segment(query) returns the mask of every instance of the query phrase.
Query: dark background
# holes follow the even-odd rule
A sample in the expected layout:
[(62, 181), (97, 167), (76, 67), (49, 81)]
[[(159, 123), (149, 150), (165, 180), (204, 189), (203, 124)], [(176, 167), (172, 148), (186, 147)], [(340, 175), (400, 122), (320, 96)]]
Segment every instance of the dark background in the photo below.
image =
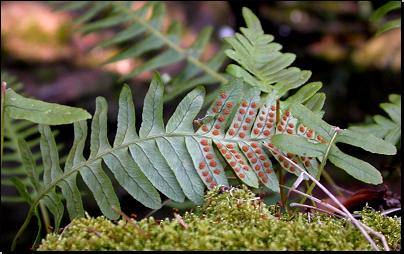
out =
[[(378, 36), (373, 35), (383, 22), (401, 17), (401, 12), (391, 12), (383, 19), (372, 23), (367, 20), (371, 12), (385, 3), (376, 1), (361, 3), (350, 1), (308, 2), (304, 1), (282, 2), (236, 1), (224, 2), (167, 2), (167, 25), (177, 18), (183, 25), (182, 47), (187, 48), (206, 25), (213, 25), (215, 33), (203, 57), (207, 60), (219, 49), (223, 42), (220, 37), (221, 28), (228, 26), (237, 31), (239, 27), (246, 27), (241, 12), (242, 7), (249, 7), (259, 18), (265, 33), (275, 35), (275, 41), (283, 45), (282, 51), (297, 54), (296, 60), (292, 65), (304, 70), (312, 70), (310, 81), (320, 81), (324, 84), (321, 90), (327, 97), (324, 108), (325, 112), (323, 119), (332, 125), (342, 128), (365, 121), (366, 117), (378, 114), (387, 116), (378, 104), (388, 101), (388, 95), (392, 93), (401, 94), (401, 28), (389, 31)], [(119, 30), (111, 29), (81, 37), (69, 28), (70, 22), (81, 13), (71, 12), (50, 12), (51, 8), (44, 2), (12, 2), (2, 1), (1, 6), (1, 69), (16, 77), (25, 84), (25, 94), (44, 101), (84, 108), (93, 115), (97, 96), (105, 96), (109, 105), (109, 134), (112, 141), (116, 127), (117, 101), (122, 84), (116, 84), (117, 79), (131, 70), (141, 59), (99, 67), (100, 63), (118, 52), (121, 48), (109, 48), (93, 51), (89, 50), (99, 42), (116, 34)], [(382, 172), (384, 183), (392, 192), (401, 193), (401, 148), (396, 156), (384, 156), (372, 154), (351, 146), (340, 144), (341, 150), (370, 163)], [(14, 237), (24, 220), (29, 208), (25, 203), (1, 203), (1, 250), (8, 250)], [(126, 81), (134, 93), (138, 128), (141, 122), (141, 109), (153, 73), (148, 72)], [(351, 177), (340, 169), (336, 169), (329, 163), (325, 168), (340, 187), (353, 192), (362, 189), (383, 190), (383, 186), (367, 185)], [(141, 220), (149, 211), (119, 188), (115, 191), (121, 199), (122, 210), (127, 214), (136, 213)], [(38, 225), (34, 217), (22, 236), (16, 250), (28, 250), (35, 239)], [(73, 137), (73, 125), (57, 126), (62, 134), (57, 137), (57, 141), (66, 144), (62, 153), (68, 153)], [(93, 216), (101, 215), (90, 193), (83, 198), (86, 210)], [(52, 30), (52, 25), (65, 32), (35, 39), (35, 31)], [(170, 117), (181, 97), (165, 104), (165, 122)], [(180, 63), (160, 70), (175, 75), (184, 65)], [(170, 209), (168, 205), (153, 215), (157, 219), (166, 218)], [(16, 191), (2, 188), (2, 195), (12, 195)], [(80, 190), (89, 191), (78, 177)], [(70, 223), (66, 212), (61, 227)], [(314, 195), (324, 199), (324, 194), (320, 192)], [(31, 26), (29, 29), (19, 29)]]

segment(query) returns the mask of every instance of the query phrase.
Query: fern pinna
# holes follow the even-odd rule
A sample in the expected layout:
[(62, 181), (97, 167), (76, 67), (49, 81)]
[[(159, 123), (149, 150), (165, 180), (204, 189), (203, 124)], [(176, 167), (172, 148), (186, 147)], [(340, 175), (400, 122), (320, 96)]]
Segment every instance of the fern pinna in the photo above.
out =
[[(4, 187), (1, 198), (1, 202), (25, 202), (25, 199), (21, 196), (17, 195), (9, 196), (7, 194), (6, 188), (10, 187), (14, 189), (14, 185), (10, 177), (18, 175), (23, 184), (30, 188), (33, 188), (31, 181), (28, 178), (25, 172), (18, 149), (18, 139), (21, 138), (26, 140), (30, 150), (33, 151), (33, 158), (35, 161), (41, 158), (41, 153), (39, 149), (36, 149), (40, 144), (37, 125), (31, 121), (17, 120), (11, 118), (7, 115), (4, 115), (4, 119), (2, 119), (4, 126), (4, 133), (5, 139), (2, 145), (9, 151), (2, 155), (2, 160), (4, 163), (1, 173), (1, 185)], [(1, 81), (3, 82), (7, 81), (7, 86), (11, 88), (19, 94), (25, 95), (23, 91), (24, 83), (17, 81), (16, 77), (10, 75), (6, 72), (1, 71)], [(43, 165), (39, 164), (37, 169), (40, 175), (43, 171)], [(61, 143), (57, 145), (57, 150), (60, 151), (65, 147)], [(65, 163), (66, 155), (59, 159), (61, 163)], [(52, 130), (55, 137), (59, 134), (59, 130)], [(8, 165), (16, 165), (15, 167), (11, 167)], [(35, 109), (38, 109), (37, 104)]]
[(381, 115), (376, 115), (372, 117), (375, 123), (364, 126), (351, 126), (349, 129), (356, 132), (369, 133), (377, 137), (382, 138), (387, 141), (401, 148), (400, 140), (401, 142), (401, 95), (395, 94), (390, 94), (389, 99), (391, 103), (381, 103), (380, 106), (389, 116), (391, 118), (389, 119)]

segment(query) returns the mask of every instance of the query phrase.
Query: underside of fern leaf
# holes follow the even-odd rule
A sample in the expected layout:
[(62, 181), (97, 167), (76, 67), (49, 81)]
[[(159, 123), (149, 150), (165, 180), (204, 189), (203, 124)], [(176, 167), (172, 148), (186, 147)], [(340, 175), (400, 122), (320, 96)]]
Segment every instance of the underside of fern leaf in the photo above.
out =
[[(5, 139), (3, 145), (6, 151), (3, 155), (3, 165), (1, 175), (1, 184), (3, 187), (10, 186), (14, 186), (10, 177), (18, 176), (21, 182), (31, 189), (34, 188), (26, 174), (19, 154), (18, 145), (18, 139), (21, 138), (26, 140), (30, 150), (36, 150), (33, 154), (33, 159), (36, 161), (41, 158), (41, 154), (38, 149), (40, 141), (38, 135), (39, 135), (37, 125), (29, 121), (23, 120), (17, 120), (9, 117), (6, 113), (4, 119), (4, 135)], [(22, 90), (25, 84), (18, 82), (16, 77), (10, 75), (6, 72), (1, 71), (1, 81), (6, 82), (8, 87), (22, 94), (23, 94)], [(4, 191), (0, 202), (24, 202), (24, 198), (21, 196), (6, 196), (7, 191)], [(43, 172), (43, 165), (39, 164), (37, 169), (40, 174)], [(59, 151), (63, 148), (63, 144), (59, 144), (56, 149)], [(54, 130), (52, 135), (56, 136), (59, 134), (59, 130)], [(65, 162), (66, 157), (61, 158), (61, 162)], [(35, 193), (30, 193), (30, 198), (34, 197)]]
[[(155, 209), (161, 207), (161, 201), (157, 190), (177, 202), (183, 202), (186, 197), (197, 204), (202, 204), (205, 185), (209, 190), (219, 185), (228, 185), (225, 168), (232, 170), (239, 180), (251, 187), (258, 187), (260, 182), (274, 191), (279, 191), (279, 186), (270, 157), (274, 157), (284, 169), (297, 175), (301, 173), (284, 159), (289, 158), (312, 175), (316, 175), (318, 168), (318, 158), (324, 155), (332, 136), (332, 128), (307, 108), (317, 105), (311, 99), (306, 102), (306, 107), (300, 104), (294, 104), (282, 111), (280, 116), (276, 117), (278, 96), (275, 91), (261, 100), (259, 88), (254, 87), (244, 94), (243, 90), (244, 82), (240, 77), (225, 85), (207, 112), (207, 116), (202, 120), (194, 120), (202, 106), (205, 93), (203, 87), (197, 87), (182, 100), (165, 127), (163, 120), (163, 94), (164, 88), (159, 74), (155, 72), (150, 88), (145, 98), (144, 103), (141, 128), (137, 134), (135, 126), (135, 110), (129, 86), (124, 85), (119, 100), (118, 127), (113, 146), (109, 144), (107, 137), (107, 104), (104, 98), (98, 97), (96, 101), (96, 111), (92, 120), (90, 144), (91, 153), (88, 159), (84, 158), (83, 151), (87, 133), (87, 124), (83, 121), (74, 123), (75, 135), (73, 146), (66, 161), (64, 171), (60, 170), (53, 136), (49, 127), (40, 124), (41, 140), (41, 147), (45, 169), (43, 191), (39, 191), (36, 201), (45, 197), (46, 203), (56, 218), (61, 218), (57, 208), (62, 204), (54, 193), (56, 185), (60, 186), (67, 202), (67, 206), (70, 217), (83, 216), (84, 212), (75, 182), (77, 172), (81, 175), (93, 194), (96, 201), (104, 215), (111, 219), (115, 219), (120, 216), (111, 207), (119, 207), (119, 202), (110, 180), (103, 170), (100, 162), (104, 161), (122, 187), (137, 200), (146, 206)], [(342, 153), (334, 144), (331, 148), (330, 161), (360, 180), (375, 184), (381, 182), (381, 174), (371, 165)], [(373, 152), (392, 154), (396, 151), (384, 143), (392, 145), (371, 135), (364, 135), (345, 130), (336, 140), (358, 146)], [(31, 163), (26, 163), (31, 179), (36, 179), (30, 171)], [(29, 149), (23, 149), (22, 157), (28, 157)], [(194, 133), (193, 122), (201, 127)], [(366, 148), (366, 144), (373, 144), (374, 148)], [(313, 126), (314, 131), (305, 126)]]

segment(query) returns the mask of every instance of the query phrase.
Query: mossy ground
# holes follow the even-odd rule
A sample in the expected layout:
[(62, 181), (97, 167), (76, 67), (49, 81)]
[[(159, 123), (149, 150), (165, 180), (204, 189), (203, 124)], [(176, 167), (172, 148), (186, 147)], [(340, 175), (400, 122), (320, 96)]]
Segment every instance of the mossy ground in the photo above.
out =
[[(246, 188), (232, 190), (232, 197), (228, 191), (223, 192), (218, 188), (206, 193), (204, 205), (199, 209), (202, 216), (186, 213), (180, 217), (188, 227), (188, 230), (176, 219), (168, 219), (159, 222), (150, 217), (134, 223), (148, 236), (148, 240), (144, 238), (134, 227), (122, 220), (115, 224), (102, 216), (95, 218), (88, 216), (79, 220), (74, 220), (71, 226), (65, 229), (62, 236), (55, 234), (49, 234), (43, 241), (38, 250), (89, 250), (93, 251), (104, 250), (164, 250), (168, 251), (181, 250), (227, 250), (298, 250), (302, 251), (319, 250), (373, 250), (370, 245), (357, 228), (345, 219), (337, 219), (324, 214), (313, 214), (309, 215), (300, 213), (292, 219), (289, 214), (279, 214), (279, 206), (268, 206), (258, 200), (246, 201), (256, 196)], [(386, 236), (389, 245), (392, 250), (401, 250), (401, 220), (396, 217), (385, 217), (378, 213), (374, 213), (370, 208), (365, 208), (361, 213), (362, 221)], [(373, 238), (381, 250), (383, 244), (374, 236)]]

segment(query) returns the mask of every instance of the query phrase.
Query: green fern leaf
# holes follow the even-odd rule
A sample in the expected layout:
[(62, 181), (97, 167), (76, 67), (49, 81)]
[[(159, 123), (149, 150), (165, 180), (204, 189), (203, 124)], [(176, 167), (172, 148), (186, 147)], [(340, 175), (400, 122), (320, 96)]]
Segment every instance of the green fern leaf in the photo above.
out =
[[(39, 131), (41, 134), (41, 149), (44, 167), (47, 169), (44, 173), (44, 180), (47, 179), (46, 185), (55, 180), (59, 178), (63, 173), (59, 165), (60, 165), (58, 151), (56, 147), (56, 143), (49, 127), (44, 125), (39, 125)], [(75, 174), (64, 179), (58, 184), (62, 191), (63, 195), (66, 199), (66, 204), (71, 220), (75, 218), (82, 217), (84, 216), (84, 210), (82, 205), (81, 196), (78, 189), (76, 185), (76, 174)]]
[(380, 115), (372, 116), (376, 124), (372, 124), (364, 126), (353, 126), (349, 127), (349, 130), (360, 133), (368, 133), (389, 142), (394, 145), (398, 144), (401, 138), (401, 95), (392, 94), (388, 97), (391, 103), (381, 103), (380, 107), (389, 115), (390, 119)]
[[(373, 22), (383, 17), (389, 12), (397, 9), (401, 9), (401, 4), (397, 1), (390, 1), (385, 4), (374, 11), (371, 15), (369, 19), (369, 21)], [(399, 19), (391, 20), (385, 23), (377, 30), (376, 35), (378, 35), (388, 30), (395, 28), (401, 27), (401, 18), (397, 18)]]
[[(174, 174), (161, 154), (156, 148), (156, 144), (155, 140), (146, 140), (130, 146), (129, 148), (134, 157), (135, 161), (143, 171), (143, 172), (150, 180), (154, 186), (164, 193), (167, 197), (182, 203), (185, 197), (176, 179)], [(163, 105), (162, 100), (164, 88), (160, 77), (156, 73), (146, 96), (143, 109), (143, 121), (139, 133), (139, 137), (143, 139), (153, 135), (165, 133), (162, 112), (163, 114)]]
[(31, 182), (32, 186), (34, 186), (35, 190), (38, 192), (42, 191), (42, 185), (40, 182), (39, 177), (39, 173), (38, 171), (34, 160), (32, 154), (26, 141), (22, 139), (18, 140), (19, 149), (21, 157), (21, 160), (26, 171), (28, 177)]
[[(168, 164), (173, 171), (185, 195), (192, 201), (197, 204), (201, 204), (203, 201), (203, 196), (204, 186), (193, 165), (191, 156), (190, 156), (184, 143), (184, 139), (181, 137), (172, 136), (174, 137), (164, 137), (156, 139), (157, 145), (162, 154), (166, 159)], [(204, 89), (202, 87), (198, 87), (191, 92), (181, 101), (176, 110), (168, 122), (166, 128), (166, 133), (194, 133), (192, 123), (202, 106), (205, 93)]]
[[(161, 30), (163, 20), (166, 13), (165, 5), (162, 3), (158, 3), (149, 2), (134, 12), (139, 18), (143, 19), (152, 6), (154, 5), (153, 13), (149, 20), (148, 19), (148, 24), (152, 27), (157, 30)], [(116, 44), (124, 42), (128, 40), (145, 32), (146, 28), (139, 23), (135, 23), (116, 35), (110, 39), (104, 41), (97, 45), (97, 47), (107, 47)], [(85, 26), (77, 30), (86, 32), (88, 26), (92, 28), (97, 26), (97, 21), (95, 23)], [(103, 21), (100, 21), (100, 23), (108, 23), (108, 19)]]
[[(199, 126), (197, 132), (193, 131), (192, 122), (203, 105), (204, 89), (198, 86), (183, 99), (165, 127), (163, 117), (164, 86), (159, 74), (155, 73), (144, 102), (141, 127), (138, 135), (135, 129), (135, 112), (129, 87), (124, 86), (119, 99), (118, 128), (113, 148), (107, 138), (107, 102), (99, 96), (96, 101), (96, 111), (91, 125), (90, 154), (88, 159), (83, 158), (83, 150), (87, 132), (86, 122), (75, 123), (75, 140), (63, 173), (58, 167), (47, 162), (47, 180), (45, 186), (46, 191), (41, 192), (33, 203), (53, 192), (56, 186), (70, 177), (75, 178), (78, 171), (92, 192), (104, 215), (112, 219), (117, 217), (111, 206), (120, 207), (110, 180), (105, 174), (101, 166), (102, 160), (110, 168), (119, 183), (136, 199), (151, 208), (159, 208), (161, 203), (157, 190), (175, 201), (182, 202), (186, 197), (198, 204), (202, 203), (204, 184), (208, 189), (228, 184), (223, 163), (235, 173), (239, 180), (252, 187), (258, 187), (260, 182), (275, 191), (279, 191), (279, 185), (270, 159), (271, 155), (278, 161), (280, 166), (289, 172), (300, 176), (300, 172), (286, 161), (287, 157), (313, 175), (317, 174), (319, 157), (324, 155), (333, 133), (333, 127), (321, 119), (325, 95), (315, 93), (322, 87), (320, 82), (306, 84), (293, 96), (287, 100), (278, 102), (280, 97), (288, 91), (304, 84), (310, 76), (310, 72), (293, 67), (286, 69), (295, 59), (294, 55), (280, 53), (281, 45), (271, 42), (274, 37), (264, 34), (257, 18), (247, 9), (242, 9), (248, 28), (241, 28), (242, 33), (228, 39), (235, 49), (225, 52), (243, 67), (233, 66), (234, 70), (242, 70), (247, 82), (254, 87), (244, 94), (244, 81), (239, 77), (223, 86), (201, 122), (195, 121)], [(332, 144), (329, 160), (364, 182), (377, 183), (381, 181), (381, 174), (370, 165), (344, 154)], [(346, 131), (336, 140), (365, 148), (370, 144), (377, 146), (368, 151), (391, 154), (396, 150), (376, 138)], [(114, 5), (116, 9), (111, 17), (83, 27), (85, 31), (89, 32), (127, 22), (126, 12), (132, 19), (143, 9), (133, 12), (122, 9), (120, 5)], [(173, 47), (147, 62), (142, 68), (155, 68), (162, 61), (169, 61), (185, 57)], [(211, 31), (207, 28), (190, 49), (189, 55), (199, 56)], [(183, 73), (175, 78), (176, 81), (189, 80), (199, 72), (191, 64), (186, 67), (191, 74)], [(168, 45), (178, 44), (180, 40), (177, 26), (172, 23), (173, 40)], [(57, 161), (57, 157), (47, 151), (44, 144), (44, 161)], [(51, 132), (47, 130), (42, 132), (42, 139), (53, 145)], [(66, 194), (73, 207), (80, 207), (81, 200), (72, 198), (73, 194)], [(56, 171), (55, 178), (49, 178), (48, 171)], [(260, 90), (270, 92), (261, 99)], [(115, 40), (126, 38), (121, 33)], [(49, 196), (50, 200), (57, 202), (54, 196)], [(76, 211), (68, 210), (71, 217)], [(269, 153), (265, 146), (272, 147)], [(156, 13), (164, 9), (155, 9)], [(144, 26), (153, 33), (149, 26)], [(82, 213), (80, 208), (75, 213)]]
[(51, 125), (68, 124), (73, 122), (91, 118), (91, 115), (86, 111), (82, 109), (65, 106), (52, 103), (48, 103), (33, 99), (25, 98), (15, 92), (11, 88), (5, 92), (4, 106), (4, 110), (11, 118), (18, 119), (25, 119), (35, 123)]
[(395, 1), (389, 1), (389, 2), (380, 7), (372, 13), (369, 19), (369, 21), (375, 21), (383, 17), (389, 12), (393, 10), (401, 8), (401, 4), (399, 2)]
[(87, 165), (79, 172), (92, 192), (103, 214), (110, 218), (117, 218), (120, 216), (110, 207), (114, 206), (118, 208), (120, 207), (118, 199), (115, 193), (111, 182), (101, 167), (101, 159), (96, 159), (100, 154), (104, 154), (106, 151), (110, 151), (110, 146), (107, 137), (107, 104), (104, 98), (97, 97), (96, 102), (96, 111), (94, 115), (91, 127), (90, 148), (90, 156), (86, 163)]
[[(36, 188), (37, 193), (41, 193), (43, 191), (43, 187), (39, 180), (39, 175), (36, 169), (36, 165), (33, 159), (32, 154), (27, 144), (23, 139), (19, 139), (19, 146), (23, 164), (26, 170), (28, 176), (32, 184)], [(45, 192), (43, 199), (46, 206), (51, 212), (53, 214), (55, 223), (55, 230), (57, 231), (59, 227), (62, 217), (64, 209), (63, 205), (58, 197), (55, 192), (55, 188), (50, 189)], [(45, 186), (51, 181), (50, 176), (50, 167), (47, 171), (45, 168), (44, 177), (44, 184)], [(38, 203), (32, 204), (35, 208), (35, 213), (38, 219), (38, 223), (41, 224), (37, 208)], [(16, 186), (19, 191), (23, 190), (20, 185), (23, 182), (19, 181), (13, 181), (17, 184)], [(40, 234), (40, 232), (37, 233)]]
[[(42, 199), (54, 218), (56, 231), (59, 226), (64, 210), (60, 197), (56, 194), (56, 185), (61, 188), (70, 218), (82, 217), (85, 212), (76, 182), (78, 172), (91, 191), (103, 214), (110, 219), (116, 219), (120, 216), (111, 207), (119, 208), (119, 202), (112, 185), (102, 166), (102, 161), (111, 170), (119, 184), (132, 196), (146, 206), (155, 209), (162, 207), (158, 191), (177, 202), (182, 202), (187, 198), (198, 204), (202, 204), (205, 185), (209, 190), (219, 185), (229, 185), (224, 168), (229, 168), (239, 180), (251, 187), (259, 187), (260, 182), (273, 191), (280, 191), (279, 186), (270, 157), (274, 157), (283, 169), (298, 176), (302, 173), (284, 158), (288, 158), (312, 175), (318, 175), (318, 161), (330, 150), (328, 160), (361, 181), (374, 184), (382, 183), (381, 173), (369, 164), (345, 154), (334, 144), (328, 145), (333, 140), (354, 145), (375, 153), (393, 154), (397, 151), (393, 145), (369, 134), (344, 130), (335, 138), (336, 129), (321, 119), (325, 95), (317, 92), (321, 87), (321, 83), (315, 82), (304, 85), (312, 73), (290, 66), (296, 57), (292, 54), (280, 52), (281, 45), (272, 42), (274, 37), (264, 34), (258, 19), (250, 10), (244, 8), (243, 13), (248, 28), (241, 28), (241, 33), (227, 40), (235, 50), (227, 50), (226, 54), (240, 65), (231, 65), (226, 71), (237, 78), (224, 85), (219, 92), (209, 94), (204, 102), (205, 90), (197, 85), (227, 80), (216, 72), (221, 64), (212, 59), (225, 60), (221, 52), (205, 63), (198, 60), (212, 33), (210, 28), (205, 29), (190, 48), (183, 50), (178, 47), (181, 37), (181, 27), (174, 21), (166, 35), (159, 31), (165, 13), (164, 4), (150, 2), (134, 12), (129, 9), (132, 3), (115, 3), (103, 4), (89, 2), (65, 4), (62, 8), (69, 10), (90, 6), (90, 10), (83, 15), (79, 22), (85, 23), (109, 6), (113, 7), (105, 19), (82, 26), (81, 30), (88, 33), (134, 21), (133, 25), (98, 46), (107, 46), (133, 39), (147, 32), (151, 33), (141, 43), (134, 45), (141, 51), (156, 50), (167, 44), (168, 49), (146, 62), (126, 77), (187, 59), (185, 70), (171, 80), (187, 88), (177, 89), (176, 85), (171, 86), (176, 92), (194, 88), (181, 102), (165, 127), (163, 119), (164, 90), (170, 92), (170, 86), (165, 88), (159, 74), (155, 73), (144, 102), (140, 131), (136, 133), (134, 104), (129, 87), (125, 85), (120, 93), (117, 133), (112, 147), (107, 136), (107, 101), (101, 97), (96, 98), (96, 110), (91, 124), (90, 147), (90, 156), (86, 159), (83, 155), (87, 134), (87, 123), (83, 121), (76, 122), (77, 118), (57, 119), (57, 122), (66, 121), (74, 122), (74, 141), (62, 172), (53, 133), (47, 125), (39, 125), (40, 144), (44, 166), (43, 183), (39, 179), (39, 172), (27, 141), (19, 138), (19, 147), (23, 165), (29, 180), (38, 194), (35, 198), (30, 197), (23, 182), (13, 178), (13, 182), (22, 195), (31, 205), (30, 216), (34, 214), (38, 217), (38, 204)], [(398, 108), (402, 101), (396, 96), (391, 99), (393, 105), (383, 106), (396, 124), (401, 124)], [(28, 118), (27, 109), (31, 100), (18, 97), (22, 103), (18, 111), (8, 110), (16, 116)], [(213, 100), (204, 118), (193, 121), (204, 103)], [(295, 94), (285, 101), (279, 101), (289, 90), (301, 87)], [(8, 104), (11, 108), (19, 105), (11, 103), (19, 94), (9, 92)], [(38, 123), (56, 123), (51, 119), (40, 114)], [(153, 10), (152, 18), (143, 20), (148, 10)], [(39, 102), (34, 102), (48, 111), (50, 106)], [(253, 87), (244, 93), (245, 81)], [(82, 120), (88, 118), (85, 113), (77, 111)], [(157, 43), (149, 46), (143, 42), (149, 40)], [(198, 131), (193, 130), (192, 122), (199, 126)], [(123, 59), (122, 54), (114, 59)], [(262, 96), (261, 91), (268, 93)]]
[(163, 104), (162, 100), (164, 89), (162, 82), (160, 77), (155, 72), (152, 82), (145, 98), (142, 117), (142, 122), (141, 127), (139, 133), (140, 138), (144, 138), (148, 136), (153, 135), (157, 133), (164, 133), (164, 126), (162, 114), (163, 112)]
[[(63, 192), (65, 188), (75, 189), (74, 179), (78, 171), (90, 189), (98, 205), (105, 216), (112, 219), (119, 217), (110, 206), (120, 207), (110, 180), (105, 174), (101, 166), (102, 160), (110, 168), (118, 182), (135, 198), (148, 207), (159, 208), (161, 203), (157, 190), (175, 201), (183, 202), (186, 197), (198, 204), (202, 204), (204, 185), (210, 190), (219, 185), (228, 185), (223, 162), (235, 173), (239, 180), (252, 187), (258, 187), (260, 182), (274, 191), (279, 191), (279, 186), (270, 157), (273, 156), (286, 171), (297, 175), (301, 173), (284, 159), (289, 158), (313, 175), (317, 175), (318, 165), (317, 158), (322, 157), (331, 138), (331, 127), (313, 112), (300, 104), (292, 104), (289, 108), (279, 111), (276, 107), (279, 97), (275, 91), (261, 100), (259, 88), (252, 88), (245, 95), (243, 91), (244, 83), (239, 77), (223, 87), (207, 112), (210, 120), (195, 123), (201, 125), (197, 131), (193, 132), (192, 123), (203, 104), (204, 89), (200, 87), (196, 88), (183, 99), (164, 128), (162, 109), (163, 87), (160, 77), (156, 71), (143, 105), (143, 120), (138, 136), (135, 129), (135, 111), (130, 90), (125, 84), (119, 99), (118, 128), (113, 148), (107, 138), (107, 103), (101, 96), (96, 99), (96, 109), (91, 126), (90, 155), (87, 160), (82, 156), (87, 133), (87, 124), (83, 121), (75, 123), (75, 139), (63, 172), (59, 169), (57, 155), (54, 151), (55, 143), (49, 127), (40, 126), (41, 138), (41, 147), (45, 169), (43, 190), (39, 187), (38, 195), (31, 205), (35, 206), (42, 198), (54, 216), (57, 224), (61, 215), (58, 211), (63, 208), (55, 193), (56, 184), (60, 186), (70, 208), (68, 210), (70, 217), (83, 215), (82, 204), (77, 191)], [(336, 146), (332, 145), (329, 160), (360, 180), (375, 184), (381, 182), (381, 174), (369, 164), (342, 153)], [(353, 143), (362, 147), (360, 143), (383, 145), (389, 149), (388, 143), (380, 139), (345, 132), (340, 141), (347, 135), (357, 139)], [(23, 146), (22, 156), (26, 158), (24, 163), (31, 180), (35, 183), (37, 178), (34, 164), (27, 146), (24, 142), (20, 142)], [(265, 145), (273, 148), (268, 154)], [(313, 102), (307, 101), (314, 107), (319, 100)], [(280, 117), (275, 116), (280, 111)]]
[[(325, 100), (325, 94), (315, 94), (322, 86), (321, 82), (314, 82), (305, 84), (311, 75), (311, 71), (302, 71), (295, 67), (286, 68), (291, 65), (296, 57), (294, 54), (279, 52), (283, 48), (280, 44), (272, 42), (275, 38), (271, 35), (265, 34), (257, 17), (247, 8), (243, 8), (243, 16), (247, 24), (247, 28), (240, 28), (242, 34), (236, 33), (235, 38), (224, 38), (233, 46), (234, 50), (226, 50), (225, 53), (240, 65), (229, 65), (226, 71), (234, 77), (243, 77), (246, 82), (253, 86), (258, 87), (261, 91), (270, 93), (268, 96), (274, 96), (275, 90), (278, 97), (281, 97), (290, 90), (302, 86), (295, 94), (284, 101), (280, 101), (280, 108), (284, 113), (293, 104), (305, 103), (306, 106), (312, 110), (315, 115), (322, 116), (323, 112), (321, 110)], [(282, 167), (289, 172), (299, 175), (300, 173), (286, 161), (283, 160), (286, 155), (301, 167), (306, 169), (311, 174), (316, 175), (318, 170), (318, 163), (316, 159), (302, 155), (300, 158), (292, 154), (278, 150), (275, 155), (270, 151), (273, 156), (277, 159)], [(295, 127), (289, 129), (290, 134), (296, 134), (295, 130), (297, 119), (286, 116), (281, 116), (287, 118), (282, 125), (278, 126), (281, 130), (273, 128), (265, 131), (272, 133), (281, 134), (286, 131), (285, 124), (291, 124)], [(268, 141), (263, 143), (277, 149), (274, 144)], [(307, 127), (301, 126), (305, 132), (310, 131)], [(305, 136), (304, 138), (313, 139), (311, 129), (309, 134), (312, 138)], [(275, 107), (273, 99), (268, 105)], [(329, 135), (323, 132), (320, 136)], [(306, 133), (298, 133), (302, 135)]]
[(28, 191), (26, 186), (18, 177), (14, 176), (10, 178), (10, 180), (16, 187), (20, 194), (24, 199), (27, 203), (31, 205), (32, 203), (32, 199)]
[(341, 130), (338, 134), (337, 139), (336, 137), (336, 142), (341, 142), (360, 147), (365, 150), (374, 153), (389, 155), (393, 155), (397, 152), (396, 148), (389, 143), (384, 141), (383, 140), (372, 135), (367, 134), (363, 133), (359, 133), (348, 130)]
[[(324, 104), (325, 100), (326, 97), (324, 93), (318, 93), (314, 95), (308, 100), (304, 103), (305, 107), (306, 107), (314, 112), (320, 112), (320, 111)], [(322, 117), (321, 115), (320, 117)]]
[(381, 103), (380, 106), (382, 109), (386, 111), (391, 118), (397, 125), (401, 126), (401, 104), (397, 105), (398, 104), (386, 103)]
[[(283, 150), (301, 156), (317, 157), (321, 153), (325, 154), (328, 147), (321, 143), (327, 143), (331, 141), (331, 136), (335, 132), (332, 127), (301, 104), (295, 104), (291, 106), (291, 110), (299, 121), (310, 128), (311, 132), (307, 131), (305, 126), (301, 125), (298, 128), (297, 137), (278, 136), (273, 138), (272, 142)], [(341, 168), (356, 178), (367, 183), (377, 184), (382, 183), (382, 178), (380, 173), (376, 168), (365, 162), (343, 153), (333, 144), (331, 147), (329, 158), (330, 162)], [(372, 135), (365, 133), (359, 133), (346, 130), (340, 130), (335, 140), (337, 142), (341, 142), (357, 146), (373, 153), (394, 155), (397, 151), (394, 145)], [(314, 141), (318, 144), (313, 144)]]
[[(18, 177), (14, 176), (15, 177), (10, 178), (10, 180), (16, 187), (20, 194), (25, 200), (27, 202), (28, 202), (31, 206), (33, 201), (28, 191), (26, 186)], [(40, 218), (38, 206), (37, 205), (34, 209), (34, 214), (37, 218), (38, 226), (38, 233), (35, 241), (33, 245), (37, 245), (41, 242), (42, 236), (41, 231), (42, 233), (42, 223)]]
[[(36, 125), (29, 121), (12, 119), (6, 114), (4, 117), (4, 135), (5, 139), (3, 143), (4, 147), (7, 151), (3, 155), (3, 159), (2, 178), (1, 182), (2, 186), (8, 186), (15, 185), (9, 177), (18, 175), (23, 184), (34, 189), (32, 184), (28, 177), (22, 178), (22, 176), (26, 174), (19, 154), (18, 145), (18, 139), (20, 138), (26, 140), (31, 152), (33, 149), (33, 160), (38, 163), (37, 170), (38, 174), (41, 175), (43, 171), (43, 166), (40, 162), (41, 154), (39, 150), (34, 148), (38, 147), (40, 142), (40, 138), (36, 137), (38, 133), (38, 129)], [(24, 86), (22, 83), (17, 81), (16, 77), (9, 76), (7, 72), (1, 72), (1, 82), (7, 82), (7, 86), (20, 93)], [(2, 195), (2, 202), (24, 202), (24, 198), (16, 196), (8, 196)], [(59, 151), (63, 148), (63, 144), (58, 144), (56, 149)], [(56, 136), (60, 133), (58, 130), (54, 130), (52, 135)], [(65, 161), (66, 156), (65, 156), (60, 159), (61, 164)], [(11, 164), (17, 166), (9, 167)], [(31, 193), (32, 197), (33, 197), (35, 193)]]
[[(241, 34), (236, 32), (235, 38), (227, 37), (224, 39), (233, 46), (233, 49), (227, 49), (224, 53), (240, 65), (231, 64), (227, 67), (226, 72), (235, 77), (243, 77), (245, 81), (252, 86), (258, 87), (261, 91), (271, 93), (275, 89), (278, 93), (279, 97), (281, 97), (290, 90), (302, 86), (311, 76), (311, 71), (301, 71), (299, 68), (293, 67), (286, 68), (291, 65), (296, 57), (293, 53), (281, 53), (282, 45), (273, 42), (274, 36), (265, 34), (261, 26), (259, 19), (249, 9), (244, 7), (242, 11), (247, 27), (248, 28), (240, 28)], [(321, 83), (317, 82), (303, 88), (299, 95), (286, 102), (291, 104), (291, 100), (300, 99), (308, 100), (321, 87)], [(309, 87), (316, 91), (310, 91)]]
[(358, 179), (364, 182), (371, 184), (378, 184), (382, 183), (382, 177), (380, 172), (368, 163), (348, 155), (344, 153), (335, 146), (332, 146), (329, 158), (330, 162), (336, 166), (343, 169), (349, 174)]
[(302, 138), (297, 135), (280, 134), (273, 137), (271, 142), (278, 144), (279, 147), (288, 147), (288, 151), (293, 154), (310, 157), (318, 157), (322, 156), (325, 152), (328, 144), (322, 143), (315, 143), (307, 142), (307, 139)]
[[(161, 201), (158, 193), (138, 167), (132, 160), (127, 153), (128, 147), (114, 151), (111, 155), (107, 155), (104, 159), (107, 165), (112, 171), (123, 188), (136, 199), (146, 206), (155, 209), (161, 208)], [(114, 143), (114, 147), (120, 146), (125, 143), (138, 139), (135, 128), (132, 127), (135, 126), (135, 111), (130, 90), (128, 86), (125, 85), (121, 93), (119, 103), (118, 124), (118, 128)]]

